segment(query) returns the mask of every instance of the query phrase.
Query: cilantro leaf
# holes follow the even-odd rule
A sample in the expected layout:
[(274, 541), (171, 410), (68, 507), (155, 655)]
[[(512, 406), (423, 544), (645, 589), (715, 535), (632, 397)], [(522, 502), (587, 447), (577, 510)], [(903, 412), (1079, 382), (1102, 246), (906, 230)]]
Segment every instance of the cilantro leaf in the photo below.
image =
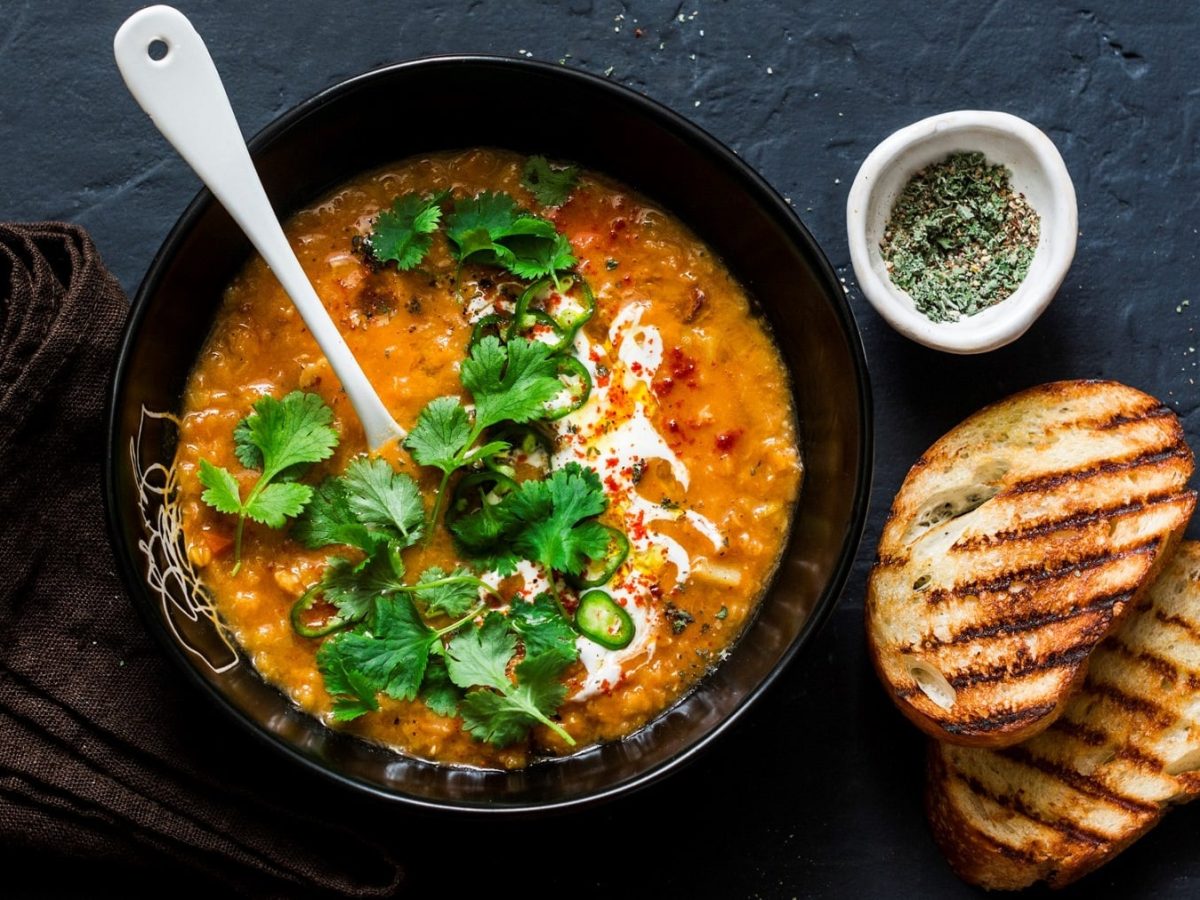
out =
[(592, 518), (605, 511), (607, 504), (598, 476), (592, 471), (573, 462), (552, 472), (546, 480), (527, 480), (494, 507), (485, 507), (455, 521), (451, 527), (464, 551), (475, 556), (488, 556), (506, 548), (551, 570), (578, 576), (588, 559), (599, 559), (607, 551), (609, 531)]
[(334, 697), (332, 718), (336, 721), (350, 721), (369, 712), (378, 711), (379, 707), (376, 697), (377, 691), (374, 685), (363, 675), (355, 670), (347, 668), (345, 659), (335, 651), (326, 651), (326, 644), (318, 650), (317, 657), (318, 665), (323, 675), (327, 691)]
[(405, 546), (410, 546), (420, 538), (425, 524), (425, 512), (418, 485), (409, 475), (395, 472), (389, 463), (379, 458), (358, 457), (350, 462), (343, 480), (347, 495), (349, 508), (360, 523), (369, 528), (395, 532)]
[(457, 397), (445, 396), (432, 400), (422, 409), (413, 428), (404, 442), (418, 464), (437, 468), (445, 472), (451, 471), (461, 465), (463, 453), (471, 436), (471, 425), (466, 411)]
[[(551, 222), (521, 209), (510, 195), (485, 191), (472, 198), (456, 200), (453, 212), (447, 217), (447, 235), (461, 264), (469, 260), (504, 267), (521, 277), (532, 278), (555, 274), (557, 268), (568, 268), (576, 263), (565, 241)], [(565, 245), (568, 249), (566, 255), (559, 251)]]
[(236, 425), (233, 432), (235, 457), (247, 468), (261, 470), (263, 466), (263, 456), (261, 451), (254, 442), (252, 433), (249, 428), (247, 418), (243, 418)]
[(331, 427), (333, 416), (332, 411), (317, 394), (294, 391), (285, 396), (280, 402), (266, 395), (253, 405), (254, 412), (245, 419), (245, 440), (261, 452), (263, 479), (269, 480), (291, 466), (303, 463), (314, 463), (329, 458), (338, 442), (337, 432)]
[(565, 664), (563, 658), (556, 650), (524, 659), (516, 668), (517, 683), (507, 682), (499, 694), (483, 689), (470, 691), (459, 704), (465, 729), (474, 736), (499, 746), (505, 746), (525, 737), (532, 726), (539, 723), (549, 726), (573, 746), (575, 740), (550, 718), (565, 699), (566, 686), (558, 679)]
[(242, 508), (238, 483), (232, 474), (222, 467), (216, 467), (206, 460), (200, 459), (199, 481), (207, 488), (201, 495), (203, 501), (221, 513), (238, 515)]
[(524, 187), (531, 192), (542, 206), (561, 206), (567, 201), (578, 180), (578, 169), (572, 165), (561, 168), (553, 168), (543, 156), (534, 156), (529, 158), (523, 170), (521, 182)]
[(538, 482), (525, 482), (512, 498), (503, 514), (514, 517), (525, 525), (514, 541), (516, 549), (528, 558), (541, 563), (549, 569), (579, 575), (588, 558), (599, 558), (605, 553), (608, 543), (608, 531), (596, 521), (582, 521), (605, 511), (607, 502), (598, 477), (592, 470), (571, 463), (551, 473), (548, 479)]
[(338, 434), (331, 426), (334, 414), (318, 395), (294, 390), (281, 400), (266, 395), (253, 404), (253, 411), (234, 428), (235, 454), (244, 466), (261, 468), (261, 474), (243, 501), (235, 478), (227, 471), (205, 461), (201, 462), (200, 479), (207, 489), (201, 498), (220, 512), (237, 516), (234, 575), (240, 568), (241, 546), (245, 518), (276, 528), (282, 527), (287, 518), (299, 515), (314, 494), (309, 486), (292, 483), (304, 466), (329, 458), (338, 442)]
[(359, 522), (350, 507), (348, 494), (343, 480), (339, 478), (328, 478), (316, 488), (303, 516), (298, 519), (290, 535), (311, 549), (337, 544), (350, 546), (370, 553), (382, 537), (377, 533), (372, 532)]
[(310, 486), (294, 482), (278, 482), (269, 484), (245, 503), (244, 513), (248, 518), (272, 528), (281, 528), (288, 517), (294, 517), (300, 514), (313, 495), (313, 490)]
[[(470, 571), (461, 567), (448, 574), (442, 568), (434, 566), (425, 570), (418, 579), (416, 586), (431, 585), (419, 591), (418, 596), (428, 614), (440, 612), (451, 617), (457, 618), (465, 615), (479, 603), (479, 586)], [(456, 577), (463, 580), (455, 581)]]
[(322, 575), (320, 584), (326, 601), (338, 608), (341, 618), (345, 621), (352, 622), (367, 618), (377, 597), (387, 594), (395, 593), (404, 588), (404, 568), (397, 548), (380, 545), (373, 555), (356, 564), (339, 556), (331, 557)]
[[(318, 650), (317, 662), (331, 693), (362, 697), (362, 688), (384, 693), (395, 699), (415, 699), (423, 679), (430, 651), (439, 638), (437, 633), (424, 624), (408, 596), (378, 598), (370, 628), (332, 635)], [(351, 672), (358, 677), (357, 684), (350, 681)]]
[(557, 271), (572, 269), (577, 263), (571, 244), (565, 236), (556, 232), (552, 240), (548, 241), (540, 238), (520, 236), (509, 239), (506, 243), (514, 258), (506, 267), (520, 278), (532, 280), (547, 276), (553, 276), (557, 284)]
[(441, 218), (441, 204), (449, 193), (445, 191), (426, 197), (414, 192), (397, 198), (390, 209), (379, 214), (366, 241), (373, 256), (380, 262), (394, 261), (400, 270), (410, 270), (422, 261), (430, 248), (433, 234), (436, 230)]
[(475, 402), (475, 432), (504, 421), (524, 423), (545, 414), (545, 404), (561, 391), (562, 385), (557, 376), (557, 368), (547, 344), (518, 337), (503, 346), (496, 336), (486, 336), (473, 348), (469, 359), (463, 362), (460, 376), (463, 384), (470, 391)]
[(576, 643), (577, 633), (572, 626), (563, 616), (557, 605), (547, 593), (541, 593), (531, 602), (515, 600), (509, 609), (510, 627), (522, 638), (527, 656), (537, 656), (547, 652), (558, 652), (569, 661), (577, 660), (579, 654)]
[(467, 629), (453, 638), (446, 649), (446, 661), (449, 674), (453, 683), (462, 688), (484, 686), (504, 691), (512, 687), (506, 669), (516, 651), (516, 637), (508, 630), (503, 616), (494, 612), (488, 614), (480, 627)]
[(429, 658), (419, 696), (428, 708), (436, 714), (447, 717), (457, 716), (459, 702), (462, 697), (462, 692), (450, 679), (443, 655), (434, 653)]

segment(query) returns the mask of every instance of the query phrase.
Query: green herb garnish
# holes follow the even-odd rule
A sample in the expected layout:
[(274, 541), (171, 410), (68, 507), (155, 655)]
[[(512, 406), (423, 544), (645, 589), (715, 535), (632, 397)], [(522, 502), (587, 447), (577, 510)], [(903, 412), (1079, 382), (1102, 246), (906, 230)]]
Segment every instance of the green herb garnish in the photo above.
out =
[(555, 207), (563, 205), (569, 198), (578, 180), (578, 169), (572, 165), (554, 169), (543, 156), (533, 156), (528, 159), (522, 174), (522, 185), (531, 192), (542, 206)]
[(331, 426), (333, 414), (318, 395), (296, 391), (279, 400), (266, 395), (253, 405), (254, 412), (241, 421), (234, 430), (235, 454), (245, 467), (262, 470), (260, 475), (243, 501), (237, 479), (226, 469), (201, 459), (199, 477), (206, 489), (202, 495), (203, 501), (220, 512), (237, 516), (234, 574), (240, 569), (242, 536), (246, 517), (272, 528), (281, 528), (288, 518), (298, 516), (313, 497), (313, 488), (295, 481), (308, 465), (328, 459), (338, 442), (338, 434)]
[(880, 246), (892, 282), (911, 296), (916, 308), (934, 322), (946, 322), (976, 314), (1013, 294), (1026, 276), (1039, 239), (1040, 222), (1038, 214), (1011, 185), (1006, 167), (988, 164), (981, 152), (955, 154), (916, 173), (895, 201)]
[(423, 196), (417, 193), (410, 193), (397, 198), (390, 209), (380, 213), (375, 220), (372, 230), (365, 242), (371, 253), (380, 262), (395, 262), (399, 270), (409, 270), (420, 264), (431, 247), (433, 233), (437, 230), (441, 217), (441, 204), (449, 194), (444, 191), (430, 196)]
[(517, 640), (501, 616), (491, 612), (479, 628), (465, 630), (450, 641), (446, 651), (446, 663), (450, 678), (455, 684), (470, 689), (458, 706), (465, 726), (473, 736), (501, 747), (522, 739), (535, 723), (545, 724), (572, 746), (576, 742), (561, 726), (550, 718), (565, 699), (566, 688), (559, 678), (568, 661), (561, 654), (553, 650), (527, 657), (514, 668), (515, 682), (508, 676), (508, 666), (516, 654)]
[(468, 261), (499, 266), (522, 278), (530, 280), (548, 276), (557, 282), (558, 272), (572, 268), (576, 263), (570, 244), (551, 222), (520, 208), (509, 194), (484, 192), (472, 198), (456, 200), (453, 212), (446, 218), (446, 234), (453, 247), (460, 266)]
[(505, 421), (521, 424), (543, 416), (547, 403), (563, 389), (547, 345), (517, 337), (505, 345), (496, 336), (487, 336), (473, 347), (469, 358), (463, 363), (460, 377), (465, 388), (471, 392), (475, 406), (474, 419), (470, 418), (458, 397), (439, 397), (425, 406), (404, 443), (419, 464), (440, 469), (443, 474), (438, 490), (432, 522), (437, 524), (450, 476), (458, 469), (491, 457), (509, 446), (506, 442), (494, 441), (476, 446), (484, 430)]

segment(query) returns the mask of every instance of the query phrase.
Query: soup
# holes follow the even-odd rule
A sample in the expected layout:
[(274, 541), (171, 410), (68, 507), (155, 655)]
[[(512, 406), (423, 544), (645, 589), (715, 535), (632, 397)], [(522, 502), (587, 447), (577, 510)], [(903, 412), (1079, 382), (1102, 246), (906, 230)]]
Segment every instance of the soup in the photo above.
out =
[(411, 159), (351, 181), (292, 218), (284, 229), (324, 303), (386, 406), (409, 435), (369, 458), (361, 426), (315, 342), (262, 260), (253, 258), (232, 283), (185, 391), (176, 464), (185, 545), (222, 623), (261, 675), (303, 709), (335, 726), (412, 756), (445, 763), (508, 768), (628, 735), (668, 708), (724, 657), (757, 606), (783, 549), (803, 473), (786, 369), (742, 288), (702, 242), (670, 214), (609, 178), (490, 148)]

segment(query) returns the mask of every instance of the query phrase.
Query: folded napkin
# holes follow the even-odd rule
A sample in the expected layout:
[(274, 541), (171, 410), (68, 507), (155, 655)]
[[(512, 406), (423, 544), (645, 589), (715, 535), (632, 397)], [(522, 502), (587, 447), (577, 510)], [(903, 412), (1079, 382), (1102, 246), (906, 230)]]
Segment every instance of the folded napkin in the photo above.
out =
[(0, 225), (0, 655), (0, 847), (27, 848), (43, 858), (189, 871), (249, 893), (291, 896), (312, 891), (350, 896), (386, 895), (400, 884), (401, 870), (381, 847), (335, 823), (337, 810), (315, 808), (316, 777), (278, 760), (219, 717), (158, 651), (121, 588), (106, 532), (101, 495), (106, 387), (128, 302), (85, 232), (69, 224)]

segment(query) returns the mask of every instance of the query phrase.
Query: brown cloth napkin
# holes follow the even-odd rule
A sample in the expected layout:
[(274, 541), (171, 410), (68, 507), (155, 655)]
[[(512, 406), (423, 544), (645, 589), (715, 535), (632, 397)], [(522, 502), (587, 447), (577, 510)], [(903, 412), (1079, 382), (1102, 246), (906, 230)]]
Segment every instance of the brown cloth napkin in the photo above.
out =
[(202, 696), (169, 667), (121, 590), (107, 535), (100, 490), (107, 383), (128, 303), (85, 232), (68, 224), (0, 225), (0, 610), (0, 844), (71, 864), (92, 861), (196, 873), (235, 890), (287, 896), (315, 892), (353, 896), (386, 895), (399, 885), (402, 871), (384, 850), (335, 824), (336, 811), (313, 809), (313, 776), (298, 769), (274, 780), (296, 779), (296, 791), (284, 791), (246, 762), (267, 757), (274, 769), (286, 768), (209, 709)]

